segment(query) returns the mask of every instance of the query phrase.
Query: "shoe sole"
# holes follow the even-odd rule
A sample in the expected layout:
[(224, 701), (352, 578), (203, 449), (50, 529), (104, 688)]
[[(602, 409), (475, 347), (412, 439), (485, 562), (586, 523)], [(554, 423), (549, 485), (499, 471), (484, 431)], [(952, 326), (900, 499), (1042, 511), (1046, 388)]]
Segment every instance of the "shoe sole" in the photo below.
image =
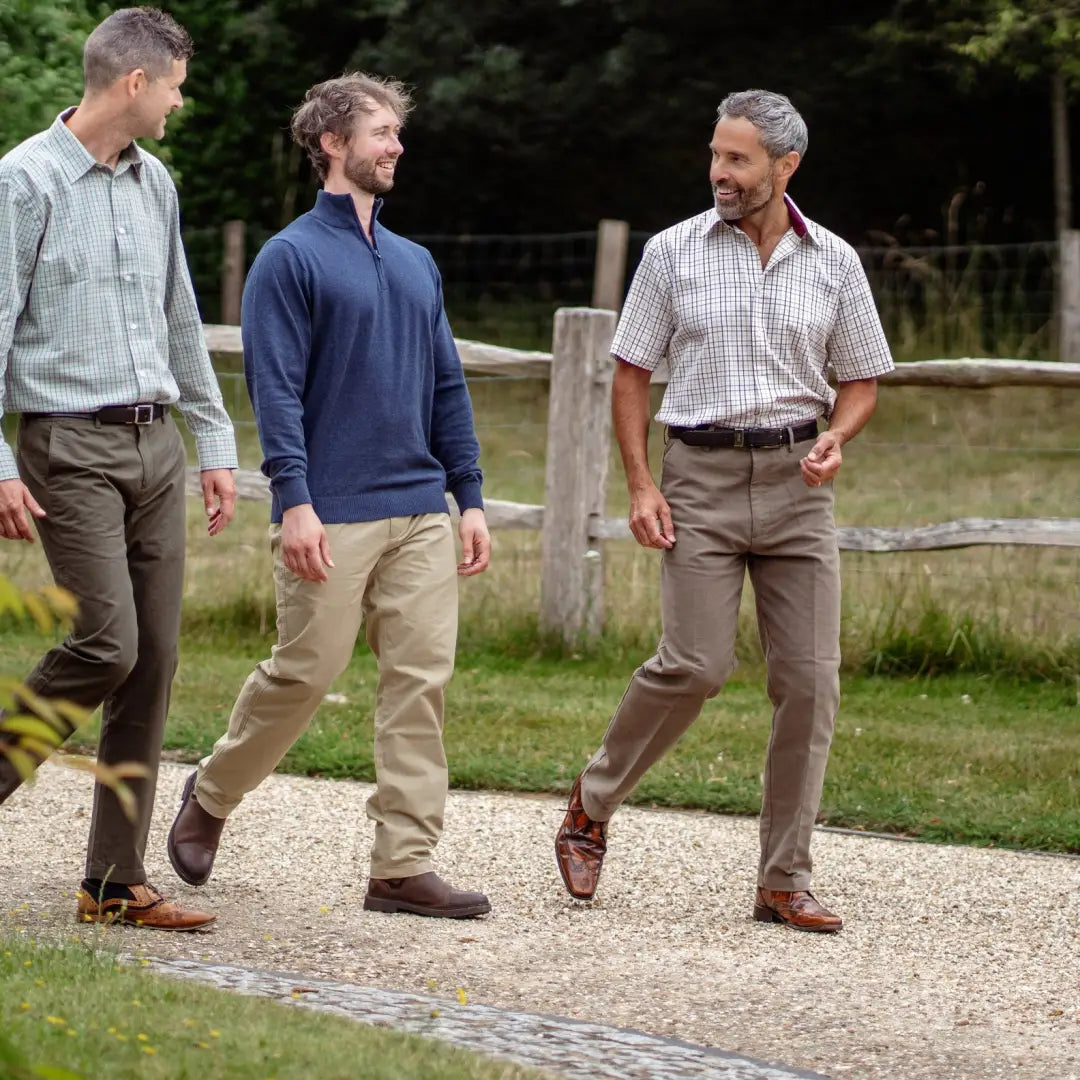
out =
[(769, 923), (779, 923), (801, 932), (822, 933), (835, 933), (842, 930), (842, 922), (838, 925), (801, 926), (784, 918), (772, 909), (756, 904), (753, 910), (753, 921)]
[(192, 926), (172, 926), (160, 925), (135, 919), (117, 918), (111, 914), (99, 915), (87, 913), (79, 913), (76, 917), (78, 922), (85, 924), (89, 923), (113, 926), (130, 926), (142, 929), (149, 929), (177, 933), (192, 932), (204, 929), (216, 921), (216, 915), (205, 921)]
[[(199, 887), (205, 884), (210, 878), (212, 871), (201, 878), (188, 873), (179, 862), (174, 853), (174, 841), (175, 819), (167, 837), (167, 854), (174, 871), (180, 879), (190, 886)], [(192, 794), (198, 773), (192, 772), (186, 781), (181, 795), (180, 806), (181, 811)]]
[(571, 886), (568, 876), (564, 868), (558, 845), (558, 837), (556, 837), (555, 844), (556, 863), (565, 887), (572, 898), (583, 901), (590, 901), (595, 897), (596, 889), (589, 893), (576, 892)]
[(376, 911), (384, 913), (404, 913), (436, 918), (470, 918), (490, 913), (491, 907), (489, 902), (456, 909), (434, 909), (404, 902), (367, 896), (363, 903), (364, 910)]

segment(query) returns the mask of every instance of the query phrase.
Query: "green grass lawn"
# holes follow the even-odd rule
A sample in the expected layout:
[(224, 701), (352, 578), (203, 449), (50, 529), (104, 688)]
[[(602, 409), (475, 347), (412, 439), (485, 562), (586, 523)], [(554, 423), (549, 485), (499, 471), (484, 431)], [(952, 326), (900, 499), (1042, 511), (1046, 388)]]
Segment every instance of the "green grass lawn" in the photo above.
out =
[(0, 1076), (7, 1080), (97, 1080), (101, 1078), (152, 1080), (354, 1080), (539, 1080), (544, 1074), (448, 1047), (445, 1043), (359, 1024), (348, 1020), (148, 974), (138, 968), (119, 964), (109, 949), (40, 945), (22, 938), (0, 936)]
[[(900, 833), (925, 839), (1080, 852), (1080, 709), (1075, 688), (1060, 682), (1013, 680), (973, 674), (899, 678), (852, 673), (843, 680), (843, 698), (820, 817), (830, 825)], [(583, 658), (547, 656), (504, 634), (486, 641), (475, 631), (459, 653), (457, 672), (449, 692), (446, 737), (452, 785), (463, 788), (563, 793), (601, 738), (633, 668), (646, 654), (615, 645)], [(748, 664), (736, 675), (674, 750), (647, 774), (632, 802), (756, 814), (770, 717), (760, 665)], [(269, 639), (251, 635), (208, 636), (186, 633), (165, 744), (175, 757), (193, 761), (207, 752), (225, 727), (236, 694), (254, 663), (268, 654)], [(372, 657), (363, 646), (334, 689), (346, 702), (321, 706), (310, 729), (281, 764), (286, 772), (373, 780), (372, 715), (377, 675)], [(23, 629), (0, 632), (0, 647), (16, 671), (31, 665), (49, 639)]]

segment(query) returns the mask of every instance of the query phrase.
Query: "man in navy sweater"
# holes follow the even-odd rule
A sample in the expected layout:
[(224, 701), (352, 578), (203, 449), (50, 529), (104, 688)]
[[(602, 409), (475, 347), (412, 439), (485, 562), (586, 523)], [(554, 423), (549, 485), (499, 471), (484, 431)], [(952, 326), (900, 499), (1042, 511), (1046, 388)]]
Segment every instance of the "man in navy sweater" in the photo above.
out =
[(292, 121), (293, 139), (306, 150), (323, 183), (316, 205), (262, 247), (246, 282), (242, 315), (245, 370), (273, 495), (271, 532), (279, 642), (247, 680), (235, 704), (227, 731), (189, 779), (167, 844), (171, 862), (183, 881), (199, 886), (209, 879), (226, 816), (270, 773), (306, 727), (325, 693), (350, 660), (362, 622), (380, 668), (374, 727), (377, 788), (366, 807), (376, 826), (365, 909), (445, 917), (475, 917), (491, 910), (485, 895), (453, 889), (432, 870), (431, 857), (442, 830), (448, 778), (442, 736), (444, 690), (453, 669), (457, 622), (455, 552), (445, 493), (451, 492), (459, 509), (463, 556), (456, 573), (465, 577), (485, 571), (490, 554), (471, 404), (443, 305), (440, 276), (428, 251), (376, 224), (383, 192), (390, 190), (402, 148), (399, 135), (412, 103), (401, 83), (351, 73), (312, 87)]

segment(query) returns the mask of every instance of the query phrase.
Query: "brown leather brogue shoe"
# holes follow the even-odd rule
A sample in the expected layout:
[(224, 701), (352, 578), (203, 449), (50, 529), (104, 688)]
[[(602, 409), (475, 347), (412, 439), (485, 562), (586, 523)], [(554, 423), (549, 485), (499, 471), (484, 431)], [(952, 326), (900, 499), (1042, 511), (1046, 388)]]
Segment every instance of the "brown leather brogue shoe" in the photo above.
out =
[(193, 772), (186, 780), (183, 790), (180, 808), (171, 828), (167, 840), (167, 853), (174, 870), (183, 881), (192, 886), (200, 886), (206, 883), (212, 872), (215, 858), (226, 819), (214, 817), (200, 806), (194, 793), (197, 772)]
[(812, 932), (829, 933), (841, 931), (843, 924), (842, 919), (823, 908), (809, 891), (774, 891), (758, 887), (753, 912), (754, 920), (764, 922), (780, 922), (799, 930)]
[(483, 893), (455, 890), (432, 871), (411, 877), (386, 879), (370, 878), (363, 905), (364, 909), (389, 913), (409, 913), (423, 916), (447, 918), (467, 918), (488, 914), (491, 909), (489, 899)]
[(197, 910), (185, 909), (175, 902), (165, 899), (156, 888), (148, 884), (127, 885), (131, 897), (99, 899), (80, 888), (78, 895), (77, 919), (81, 922), (91, 922), (111, 925), (126, 924), (152, 929), (183, 932), (202, 929), (215, 921), (216, 916)]
[(583, 900), (591, 900), (596, 891), (606, 849), (606, 822), (593, 821), (586, 813), (581, 798), (581, 775), (574, 782), (570, 796), (567, 813), (554, 839), (557, 864), (566, 888), (572, 897)]

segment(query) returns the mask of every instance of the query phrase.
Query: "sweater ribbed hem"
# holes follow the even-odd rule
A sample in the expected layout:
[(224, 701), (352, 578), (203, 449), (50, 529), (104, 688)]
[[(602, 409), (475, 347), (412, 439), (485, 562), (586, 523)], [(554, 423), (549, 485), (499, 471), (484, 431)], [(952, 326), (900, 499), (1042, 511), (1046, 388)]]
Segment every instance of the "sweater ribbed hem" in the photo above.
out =
[[(441, 486), (429, 485), (401, 491), (366, 493), (344, 496), (321, 496), (313, 493), (311, 500), (315, 513), (323, 524), (342, 524), (434, 513), (448, 513), (446, 498)], [(282, 507), (276, 497), (272, 505), (271, 521), (277, 523), (282, 521)]]

